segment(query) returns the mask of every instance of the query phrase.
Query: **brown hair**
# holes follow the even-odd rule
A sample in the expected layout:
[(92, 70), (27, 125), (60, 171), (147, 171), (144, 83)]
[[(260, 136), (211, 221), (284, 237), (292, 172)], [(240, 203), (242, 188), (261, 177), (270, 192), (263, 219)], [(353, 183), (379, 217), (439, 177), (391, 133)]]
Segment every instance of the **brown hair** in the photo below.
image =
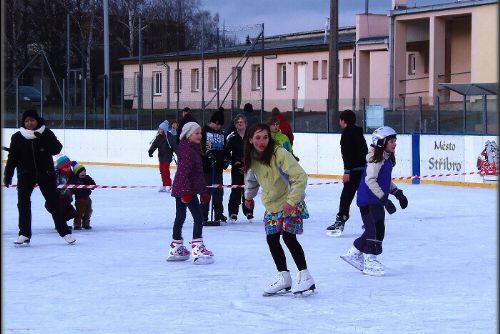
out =
[(274, 107), (271, 111), (272, 116), (275, 116), (282, 113), (280, 111), (277, 107)]
[[(375, 148), (374, 154), (369, 161), (371, 163), (375, 163), (382, 162), (384, 159), (385, 144), (384, 147), (372, 146), (374, 145), (371, 146)], [(391, 154), (389, 157), (389, 160), (391, 161), (393, 168), (396, 164), (395, 154)]]
[[(244, 165), (243, 169), (245, 173), (251, 168), (252, 158), (263, 163), (269, 166), (273, 155), (275, 151), (275, 142), (271, 135), (270, 129), (268, 125), (263, 123), (258, 123), (253, 125), (252, 125), (248, 131), (248, 133), (244, 140)], [(268, 145), (262, 154), (256, 159), (254, 151), (255, 151), (253, 144), (250, 143), (250, 139), (259, 131), (267, 131), (268, 135), (269, 141)]]

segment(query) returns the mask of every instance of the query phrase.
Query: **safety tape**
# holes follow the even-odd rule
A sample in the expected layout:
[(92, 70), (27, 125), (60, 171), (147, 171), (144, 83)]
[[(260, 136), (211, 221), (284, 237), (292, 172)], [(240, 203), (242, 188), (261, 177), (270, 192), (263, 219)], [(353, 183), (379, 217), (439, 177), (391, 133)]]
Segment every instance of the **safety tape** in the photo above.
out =
[[(137, 186), (133, 185), (129, 186), (121, 185), (84, 185), (66, 184), (64, 185), (59, 185), (58, 188), (69, 189), (133, 189), (156, 188), (161, 186)], [(392, 180), (404, 180), (419, 179), (441, 177), (459, 176), (479, 174), (481, 173), (479, 172), (448, 173), (444, 174), (434, 174), (419, 176), (420, 175), (401, 177), (392, 178)], [(244, 188), (244, 185), (234, 185), (214, 184), (206, 187), (210, 188)], [(332, 182), (328, 182), (308, 183), (307, 185), (315, 186), (316, 185), (324, 185), (337, 184), (344, 183), (341, 181), (336, 181)], [(17, 187), (16, 183), (9, 186), (12, 187)], [(4, 187), (6, 186), (2, 185)]]

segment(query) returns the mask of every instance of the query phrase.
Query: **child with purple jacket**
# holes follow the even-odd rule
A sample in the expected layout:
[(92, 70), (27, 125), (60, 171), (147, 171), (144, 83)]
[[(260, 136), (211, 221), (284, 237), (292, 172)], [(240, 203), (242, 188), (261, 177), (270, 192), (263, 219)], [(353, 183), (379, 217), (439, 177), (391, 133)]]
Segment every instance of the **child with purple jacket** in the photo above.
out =
[(209, 202), (210, 198), (205, 182), (202, 162), (200, 142), (202, 138), (201, 127), (195, 122), (188, 122), (183, 126), (182, 131), (179, 137), (180, 141), (177, 150), (177, 169), (172, 186), (171, 196), (175, 197), (176, 201), (176, 215), (173, 228), (173, 239), (170, 245), (169, 255), (166, 261), (184, 261), (189, 259), (189, 252), (183, 244), (182, 229), (186, 216), (186, 209), (187, 207), (190, 211), (194, 221), (193, 232), (193, 239), (191, 243), (191, 251), (194, 264), (208, 264), (213, 263), (213, 253), (205, 248), (202, 237), (202, 231), (203, 227), (200, 206), (200, 202), (196, 195), (200, 194), (201, 202), (205, 203)]

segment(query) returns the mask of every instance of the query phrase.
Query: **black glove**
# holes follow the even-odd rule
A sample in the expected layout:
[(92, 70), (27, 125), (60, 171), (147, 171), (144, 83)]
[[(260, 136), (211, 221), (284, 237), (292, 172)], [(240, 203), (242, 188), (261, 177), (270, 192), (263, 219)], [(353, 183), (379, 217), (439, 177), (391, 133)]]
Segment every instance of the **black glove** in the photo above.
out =
[(400, 206), (403, 210), (404, 209), (408, 206), (408, 200), (406, 196), (404, 195), (402, 190), (398, 189), (392, 194), (399, 200)]
[(153, 153), (148, 153), (149, 157), (153, 157)]
[(3, 182), (6, 188), (8, 188), (12, 183), (12, 179), (10, 178), (8, 178), (4, 176)]
[(213, 154), (209, 153), (207, 156), (207, 158), (209, 162), (211, 165), (215, 165), (216, 163), (216, 158)]
[(383, 204), (386, 210), (389, 214), (392, 214), (396, 212), (396, 208), (395, 206), (390, 199), (386, 199), (384, 203), (383, 201)]

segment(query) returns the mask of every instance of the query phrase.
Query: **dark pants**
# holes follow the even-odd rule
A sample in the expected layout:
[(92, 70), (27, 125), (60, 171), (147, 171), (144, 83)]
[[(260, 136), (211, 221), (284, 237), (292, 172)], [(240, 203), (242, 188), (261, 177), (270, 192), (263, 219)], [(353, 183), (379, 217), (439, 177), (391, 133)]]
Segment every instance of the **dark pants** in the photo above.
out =
[(74, 220), (74, 227), (82, 227), (86, 228), (90, 227), (90, 219), (93, 211), (92, 208), (92, 201), (90, 197), (81, 197), (75, 199), (75, 203), (77, 215)]
[(283, 240), (290, 252), (299, 271), (303, 270), (307, 268), (305, 257), (303, 249), (297, 239), (297, 235), (289, 233), (283, 230), (281, 233), (272, 234), (267, 236), (267, 242), (272, 256), (278, 271), (287, 271), (286, 257), (283, 249), (280, 242), (280, 235), (283, 234)]
[[(211, 194), (211, 201), (213, 206), (214, 212), (216, 217), (224, 212), (223, 205), (223, 188), (209, 188), (209, 194)], [(214, 174), (214, 178), (212, 178), (212, 172), (204, 172), (204, 174), (206, 185), (212, 185), (212, 183), (219, 184), (223, 184), (223, 170), (219, 171), (215, 170)], [(203, 221), (208, 221), (209, 212), (210, 204), (208, 203), (201, 203), (201, 213)]]
[(340, 199), (339, 210), (338, 215), (345, 216), (349, 217), (350, 207), (360, 183), (363, 172), (362, 170), (360, 171), (355, 171), (351, 172), (349, 182), (343, 184), (343, 189), (341, 193)]
[(353, 242), (354, 246), (361, 252), (368, 254), (378, 255), (382, 253), (382, 243), (385, 233), (385, 211), (383, 205), (370, 205), (368, 206), (360, 207), (361, 216), (364, 226), (364, 231), (362, 235)]
[(197, 195), (193, 195), (192, 199), (188, 204), (182, 203), (182, 202), (180, 197), (176, 197), (176, 215), (173, 228), (173, 233), (172, 238), (175, 240), (182, 240), (182, 228), (185, 221), (186, 215), (186, 207), (190, 211), (194, 221), (193, 232), (193, 239), (202, 238), (202, 228), (203, 228), (201, 215), (200, 212), (200, 203)]
[[(237, 215), (239, 211), (239, 207), (241, 204), (242, 210), (244, 215), (251, 214), (253, 215), (253, 209), (248, 209), (244, 204), (244, 188), (232, 188), (228, 204), (228, 211), (229, 215), (235, 214)], [(231, 183), (234, 185), (244, 185), (244, 176), (239, 168), (231, 169)]]
[[(59, 196), (55, 179), (47, 179), (43, 180), (39, 180), (38, 185), (43, 196), (46, 202), (46, 208), (51, 214), (57, 231), (61, 237), (71, 233), (71, 231), (64, 218), (62, 210), (59, 201)], [(32, 236), (31, 225), (32, 216), (31, 213), (31, 195), (35, 185), (35, 181), (31, 179), (27, 180), (22, 178), (18, 180), (17, 192), (18, 190), (18, 200), (19, 224), (19, 234), (29, 238)]]

